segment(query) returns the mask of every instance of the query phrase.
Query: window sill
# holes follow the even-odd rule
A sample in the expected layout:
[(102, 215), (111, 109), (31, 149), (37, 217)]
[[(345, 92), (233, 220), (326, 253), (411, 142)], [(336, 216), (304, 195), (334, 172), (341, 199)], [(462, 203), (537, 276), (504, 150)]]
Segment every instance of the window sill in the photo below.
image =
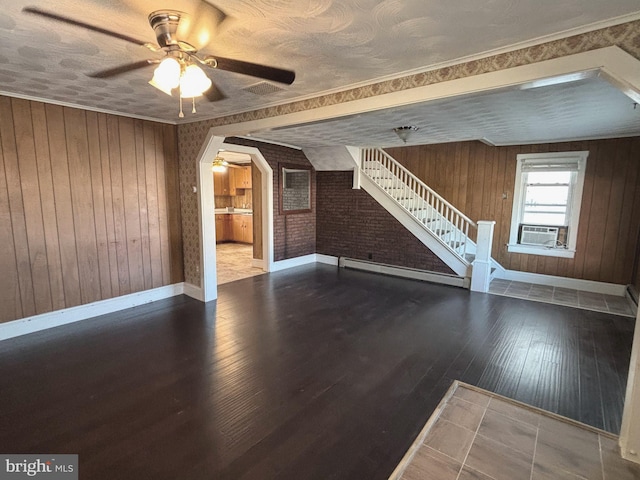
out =
[(565, 258), (574, 258), (575, 254), (575, 250), (567, 249), (555, 249), (528, 245), (512, 244), (508, 244), (508, 252), (513, 253), (518, 253)]

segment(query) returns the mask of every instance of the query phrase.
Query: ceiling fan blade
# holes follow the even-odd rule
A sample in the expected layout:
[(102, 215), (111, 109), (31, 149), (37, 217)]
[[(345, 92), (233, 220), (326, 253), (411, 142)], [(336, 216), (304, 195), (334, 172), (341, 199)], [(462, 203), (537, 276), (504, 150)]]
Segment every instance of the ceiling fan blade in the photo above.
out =
[(106, 78), (114, 76), (134, 70), (138, 69), (143, 68), (152, 64), (160, 63), (158, 60), (144, 60), (138, 62), (127, 64), (122, 65), (99, 71), (88, 74), (86, 75), (92, 78)]
[(248, 75), (289, 85), (291, 85), (295, 79), (295, 72), (288, 70), (238, 60), (215, 56), (207, 56), (204, 60), (209, 66), (223, 70)]
[(129, 42), (138, 45), (144, 46), (148, 43), (132, 37), (96, 26), (61, 15), (43, 10), (36, 7), (26, 7), (21, 11), (28, 13), (51, 19), (57, 21), (68, 24), (81, 27), (93, 31), (97, 32)]
[(203, 0), (200, 0), (194, 10), (181, 17), (176, 34), (177, 38), (187, 42), (198, 50), (205, 48), (213, 39), (217, 32), (218, 28), (224, 21), (227, 17), (226, 13), (217, 7)]
[(211, 87), (205, 92), (204, 91), (204, 96), (206, 97), (209, 102), (213, 102), (222, 100), (228, 97), (214, 84), (216, 83), (212, 83)]

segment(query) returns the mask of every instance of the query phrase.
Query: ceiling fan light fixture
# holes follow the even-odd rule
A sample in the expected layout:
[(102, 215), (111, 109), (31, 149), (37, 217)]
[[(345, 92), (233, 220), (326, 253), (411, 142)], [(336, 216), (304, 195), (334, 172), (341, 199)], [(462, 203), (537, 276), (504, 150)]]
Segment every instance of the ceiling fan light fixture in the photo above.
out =
[(182, 75), (179, 79), (180, 95), (183, 98), (191, 98), (200, 96), (211, 87), (212, 82), (200, 67), (194, 64), (191, 64), (186, 67)]
[(227, 162), (222, 157), (218, 156), (216, 156), (213, 161), (212, 164), (212, 171), (218, 173), (224, 173), (227, 169)]
[(171, 90), (176, 88), (180, 85), (181, 73), (181, 67), (179, 62), (175, 58), (169, 57), (162, 60), (154, 72), (153, 79), (148, 83), (169, 95), (171, 95)]

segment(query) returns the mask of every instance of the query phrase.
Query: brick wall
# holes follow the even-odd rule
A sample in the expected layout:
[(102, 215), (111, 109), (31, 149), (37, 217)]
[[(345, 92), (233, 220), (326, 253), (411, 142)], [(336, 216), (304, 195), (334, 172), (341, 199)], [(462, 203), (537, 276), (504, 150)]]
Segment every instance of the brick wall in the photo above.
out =
[(301, 150), (239, 138), (227, 138), (224, 142), (258, 148), (274, 172), (273, 178), (274, 232), (274, 260), (278, 261), (304, 255), (316, 253), (316, 173), (312, 169), (311, 180), (311, 213), (280, 215), (279, 210), (279, 183), (281, 179), (278, 164), (283, 163), (311, 167), (310, 163)]
[(353, 172), (334, 172), (322, 171), (317, 173), (317, 226), (316, 249), (317, 253), (335, 256), (342, 256), (388, 264), (444, 273), (453, 273), (451, 269), (409, 232), (365, 191), (351, 189)]

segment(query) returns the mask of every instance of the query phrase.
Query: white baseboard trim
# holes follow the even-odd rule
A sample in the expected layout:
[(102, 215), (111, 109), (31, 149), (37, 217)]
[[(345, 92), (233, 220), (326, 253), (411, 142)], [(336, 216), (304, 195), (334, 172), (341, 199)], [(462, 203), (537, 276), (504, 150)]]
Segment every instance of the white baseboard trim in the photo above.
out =
[(341, 257), (339, 263), (340, 267), (351, 268), (371, 272), (429, 282), (464, 288), (468, 288), (468, 280), (462, 277), (419, 270), (408, 268), (376, 263), (367, 261)]
[(316, 254), (311, 254), (283, 260), (274, 262), (271, 267), (271, 272), (275, 272), (294, 267), (310, 264), (316, 262)]
[(322, 254), (316, 254), (316, 262), (319, 263), (335, 266), (338, 266), (339, 262), (339, 258), (338, 257)]
[(204, 302), (204, 293), (201, 287), (196, 286), (188, 283), (184, 283), (184, 289), (183, 293), (190, 297)]
[(591, 292), (619, 296), (625, 296), (627, 287), (628, 286), (624, 285), (563, 277), (509, 270), (505, 270), (501, 272), (495, 277), (507, 280), (523, 282), (535, 284), (574, 289)]
[(185, 285), (181, 283), (170, 285), (99, 301), (24, 318), (0, 324), (0, 341), (35, 332), (67, 324), (110, 313), (145, 304), (185, 293)]

